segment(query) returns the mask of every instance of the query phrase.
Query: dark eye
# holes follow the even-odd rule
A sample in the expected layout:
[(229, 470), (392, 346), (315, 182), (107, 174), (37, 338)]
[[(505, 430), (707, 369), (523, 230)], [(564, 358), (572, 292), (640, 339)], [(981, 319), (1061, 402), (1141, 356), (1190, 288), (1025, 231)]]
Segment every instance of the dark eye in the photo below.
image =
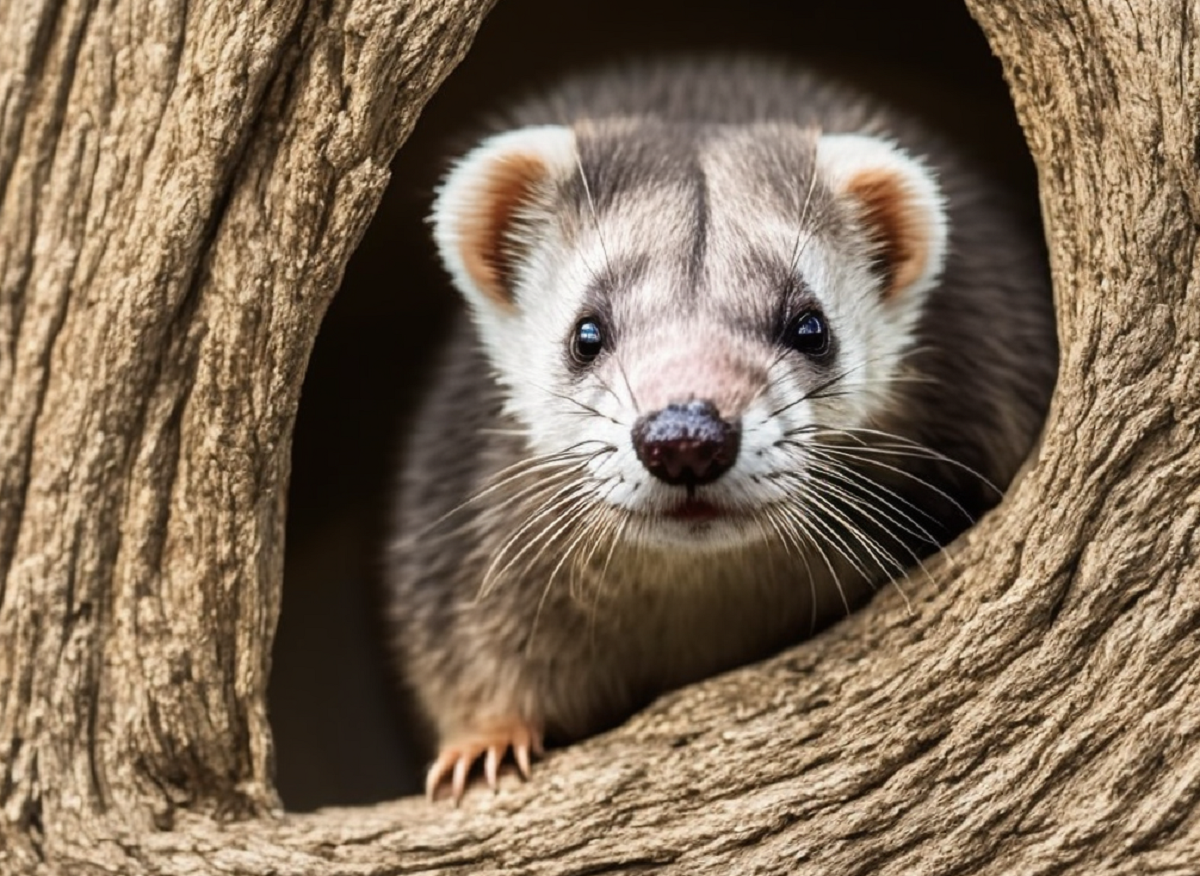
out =
[(602, 330), (598, 322), (592, 318), (584, 318), (576, 326), (572, 342), (572, 353), (575, 360), (581, 364), (588, 364), (597, 357), (603, 349), (604, 339)]
[(810, 357), (821, 357), (830, 350), (830, 333), (825, 319), (819, 312), (807, 311), (794, 318), (789, 324), (784, 336), (784, 342), (791, 348)]

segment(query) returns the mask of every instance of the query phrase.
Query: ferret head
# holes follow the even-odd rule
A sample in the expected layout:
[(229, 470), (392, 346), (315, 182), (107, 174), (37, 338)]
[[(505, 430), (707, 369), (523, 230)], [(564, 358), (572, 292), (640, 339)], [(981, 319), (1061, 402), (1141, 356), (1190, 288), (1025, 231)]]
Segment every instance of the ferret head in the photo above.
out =
[(469, 303), (481, 341), (505, 394), (507, 411), (519, 422), (546, 478), (570, 472), (571, 489), (547, 490), (562, 517), (596, 515), (624, 537), (645, 545), (725, 548), (763, 538), (799, 513), (837, 464), (822, 444), (869, 428), (896, 397), (897, 385), (927, 293), (940, 277), (947, 229), (938, 186), (928, 169), (888, 141), (864, 135), (831, 135), (786, 124), (766, 123), (754, 126), (678, 125), (640, 118), (510, 130), (486, 140), (451, 169), (433, 213), (436, 242), (452, 278)]

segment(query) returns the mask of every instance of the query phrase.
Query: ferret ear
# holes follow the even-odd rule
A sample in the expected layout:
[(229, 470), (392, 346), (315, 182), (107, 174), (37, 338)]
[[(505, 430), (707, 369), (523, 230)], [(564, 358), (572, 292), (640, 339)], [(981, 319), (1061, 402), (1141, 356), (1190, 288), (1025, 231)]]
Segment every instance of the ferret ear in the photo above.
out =
[(442, 259), (460, 290), (474, 303), (513, 307), (515, 278), (520, 265), (535, 244), (539, 226), (550, 217), (557, 184), (575, 171), (575, 137), (568, 127), (550, 125), (521, 128), (490, 137), (456, 163), (440, 187), (432, 212), (434, 237)]
[(817, 161), (823, 177), (830, 182), (836, 195), (856, 203), (859, 218), (875, 247), (878, 268), (882, 278), (885, 299), (895, 299), (911, 291), (922, 291), (936, 281), (942, 269), (946, 252), (947, 223), (943, 199), (932, 171), (895, 145), (876, 137), (846, 134), (819, 137)]

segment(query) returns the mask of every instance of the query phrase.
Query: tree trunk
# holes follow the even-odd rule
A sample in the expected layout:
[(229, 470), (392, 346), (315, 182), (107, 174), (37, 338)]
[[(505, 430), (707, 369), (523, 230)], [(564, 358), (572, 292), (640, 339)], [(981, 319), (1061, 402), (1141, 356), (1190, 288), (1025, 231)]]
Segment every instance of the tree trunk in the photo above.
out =
[(0, 705), (0, 872), (204, 874), (738, 872), (826, 874), (1200, 873), (1200, 409), (1200, 261), (1200, 48), (1193, 0), (1132, 5), (1111, 0), (968, 0), (1003, 63), (1038, 167), (1054, 270), (1063, 361), (1041, 453), (1002, 506), (938, 561), (821, 636), (771, 660), (667, 696), (616, 730), (551, 756), (529, 785), (508, 784), (500, 797), (472, 794), (459, 812), (413, 800), (302, 816), (280, 815), (271, 784), (265, 686), (279, 595), (288, 450), (300, 383), (319, 320), (387, 181), (387, 164), (429, 95), (465, 50), (489, 0), (228, 4), (197, 9), (78, 0), (16, 0), (0, 7)]

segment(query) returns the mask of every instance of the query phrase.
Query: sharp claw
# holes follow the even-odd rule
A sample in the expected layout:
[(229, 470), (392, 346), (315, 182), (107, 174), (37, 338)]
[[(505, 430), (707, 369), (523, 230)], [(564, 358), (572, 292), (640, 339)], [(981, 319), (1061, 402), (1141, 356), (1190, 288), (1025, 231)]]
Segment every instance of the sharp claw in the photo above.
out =
[(452, 777), (452, 794), (455, 806), (459, 805), (465, 793), (466, 783), (469, 768), (473, 759), (469, 754), (464, 753), (460, 756), (455, 764)]
[(500, 728), (496, 731), (458, 739), (448, 744), (438, 755), (426, 774), (425, 791), (430, 801), (436, 801), (444, 786), (448, 786), (447, 790), (457, 808), (465, 796), (473, 765), (481, 759), (485, 781), (495, 794), (499, 788), (499, 773), (501, 765), (510, 750), (514, 761), (523, 779), (530, 780), (532, 773), (532, 755), (541, 756), (543, 752), (541, 733), (528, 725), (516, 724)]
[(427, 773), (426, 778), (425, 788), (427, 799), (431, 801), (436, 800), (437, 791), (445, 777), (449, 761), (444, 753), (431, 765)]
[(525, 743), (513, 744), (513, 752), (518, 768), (523, 779), (529, 780), (531, 776), (531, 767), (529, 746)]
[(494, 746), (488, 748), (485, 761), (485, 776), (488, 785), (494, 793), (498, 792), (498, 772), (500, 760), (500, 749)]

